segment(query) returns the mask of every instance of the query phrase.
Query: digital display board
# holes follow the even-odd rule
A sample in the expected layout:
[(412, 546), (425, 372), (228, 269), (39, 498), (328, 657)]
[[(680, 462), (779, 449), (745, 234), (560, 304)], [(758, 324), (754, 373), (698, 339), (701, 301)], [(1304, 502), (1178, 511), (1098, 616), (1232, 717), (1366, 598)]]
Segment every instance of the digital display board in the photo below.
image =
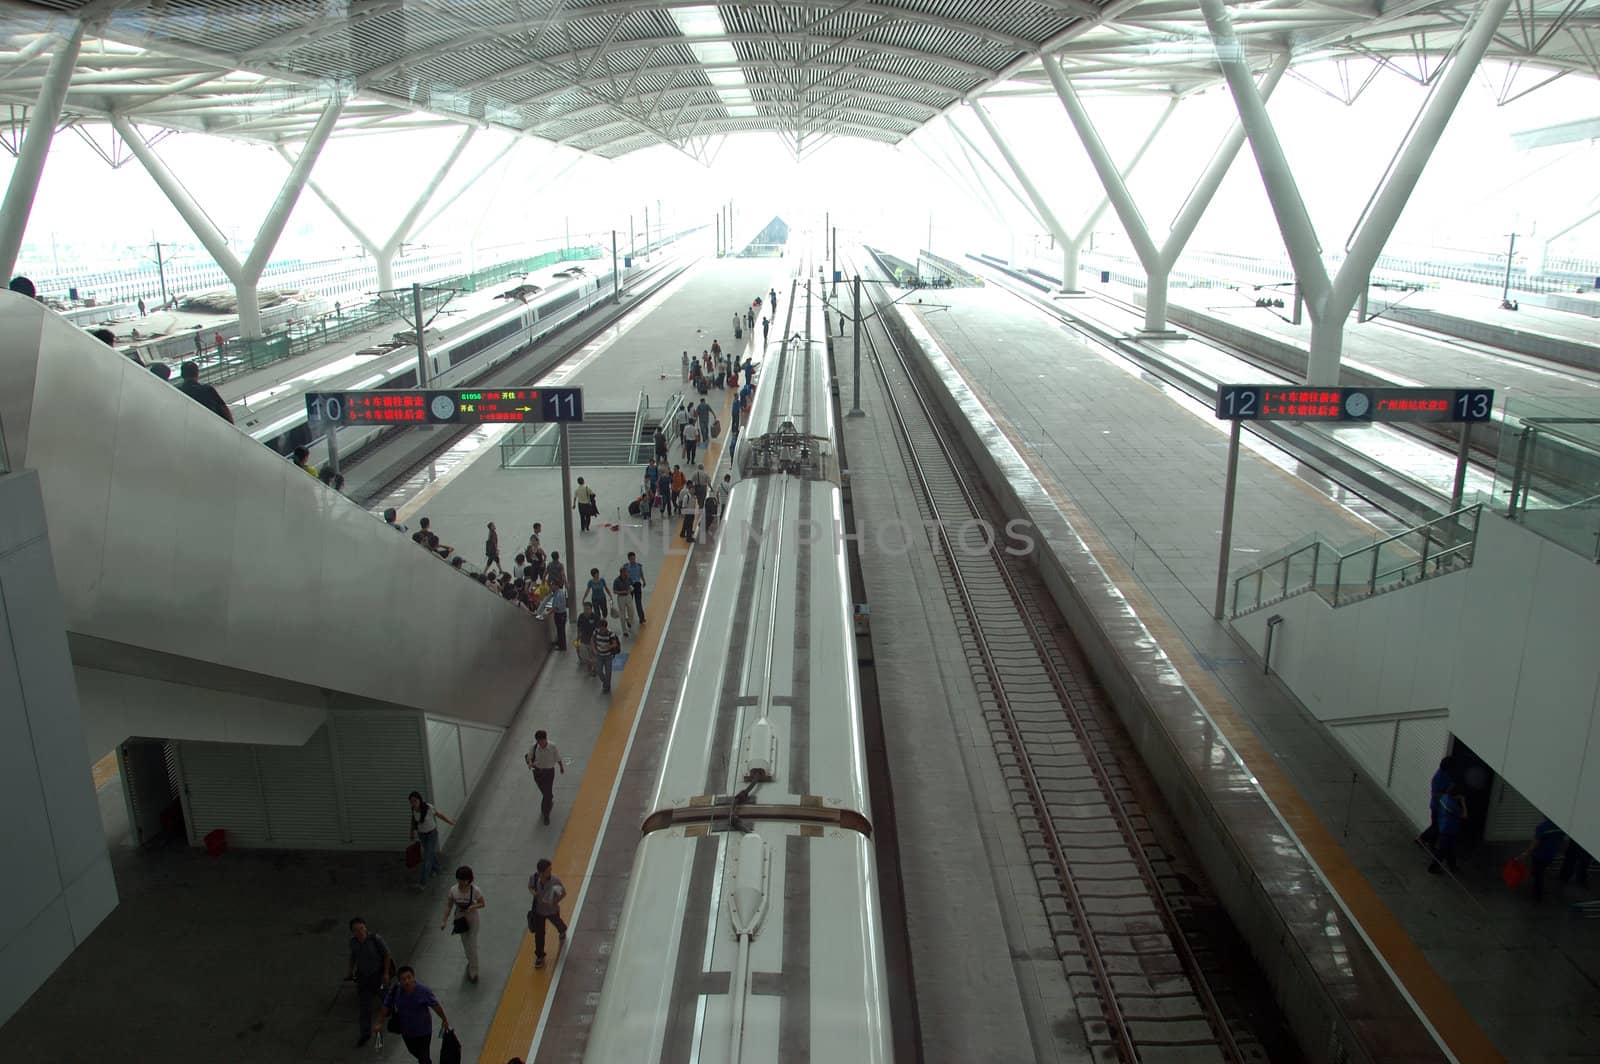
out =
[(305, 393), (309, 421), (342, 425), (367, 425), (582, 422), (583, 418), (583, 390), (575, 388), (481, 388), (477, 389), (376, 390)]
[(1481, 422), (1490, 420), (1494, 398), (1493, 389), (1312, 387), (1277, 385), (1219, 385), (1216, 400), (1215, 417), (1226, 420), (1283, 420), (1346, 423), (1390, 422)]

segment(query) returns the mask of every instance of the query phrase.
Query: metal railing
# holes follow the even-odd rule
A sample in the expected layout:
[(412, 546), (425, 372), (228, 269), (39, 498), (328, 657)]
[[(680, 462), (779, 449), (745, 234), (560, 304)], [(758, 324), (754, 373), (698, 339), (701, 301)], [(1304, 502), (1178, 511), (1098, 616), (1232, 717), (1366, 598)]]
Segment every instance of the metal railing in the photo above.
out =
[(1517, 437), (1506, 515), (1536, 534), (1600, 564), (1600, 418), (1558, 417), (1523, 417)]
[(639, 460), (639, 452), (641, 448), (641, 436), (650, 405), (650, 400), (648, 395), (642, 388), (639, 393), (632, 433), (629, 454), (629, 464), (637, 464)]
[[(1418, 526), (1344, 552), (1317, 536), (1285, 549), (1280, 556), (1234, 579), (1232, 617), (1237, 617), (1302, 592), (1313, 591), (1335, 608), (1471, 565), (1483, 506), (1475, 503)], [(1269, 577), (1276, 585), (1275, 594), (1268, 583)]]
[(501, 469), (546, 467), (558, 464), (560, 460), (559, 450), (560, 444), (558, 428), (555, 424), (519, 424), (502, 439), (499, 445)]

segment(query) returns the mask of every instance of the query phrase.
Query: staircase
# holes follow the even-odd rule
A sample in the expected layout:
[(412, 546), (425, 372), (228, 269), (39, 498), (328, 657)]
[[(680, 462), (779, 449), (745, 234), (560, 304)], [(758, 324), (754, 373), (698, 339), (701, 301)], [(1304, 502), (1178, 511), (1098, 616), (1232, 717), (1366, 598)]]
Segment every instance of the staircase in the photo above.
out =
[(597, 413), (586, 412), (584, 421), (570, 425), (568, 437), (572, 466), (628, 465), (632, 460), (636, 416), (635, 412)]
[(1342, 551), (1316, 535), (1292, 545), (1234, 580), (1231, 617), (1235, 619), (1302, 593), (1314, 592), (1336, 608), (1471, 566), (1482, 506), (1475, 504), (1383, 539)]

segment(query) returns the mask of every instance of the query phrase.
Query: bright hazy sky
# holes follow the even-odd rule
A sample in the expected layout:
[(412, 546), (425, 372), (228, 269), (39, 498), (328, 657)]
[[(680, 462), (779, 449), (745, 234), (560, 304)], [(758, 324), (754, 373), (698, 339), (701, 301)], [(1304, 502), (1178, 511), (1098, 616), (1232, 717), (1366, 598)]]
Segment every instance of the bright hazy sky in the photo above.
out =
[[(985, 249), (1005, 253), (1009, 240), (988, 209), (935, 173), (918, 151), (850, 139), (837, 140), (797, 166), (772, 134), (731, 136), (709, 171), (672, 148), (650, 148), (616, 160), (584, 159), (552, 187), (545, 182), (576, 153), (525, 142), (415, 241), (425, 244), (494, 246), (562, 234), (621, 228), (663, 202), (670, 223), (709, 222), (717, 201), (734, 199), (739, 235), (746, 238), (776, 213), (799, 225), (830, 210), (836, 225), (903, 254), (926, 244), (931, 214), (935, 250), (949, 253)], [(1486, 66), (1462, 102), (1390, 243), (1390, 251), (1437, 247), (1499, 251), (1511, 230), (1553, 232), (1596, 207), (1597, 150), (1590, 142), (1517, 153), (1509, 141), (1515, 131), (1600, 115), (1600, 82), (1571, 75), (1502, 108), (1494, 104), (1504, 70)], [(1423, 90), (1396, 73), (1381, 73), (1354, 106), (1346, 107), (1303, 81), (1334, 82), (1330, 66), (1304, 68), (1284, 80), (1270, 107), (1326, 252), (1341, 248), (1424, 98)], [(190, 232), (135, 159), (113, 171), (71, 132), (57, 136), (31, 219), (25, 265), (49, 262), (52, 234), (60, 251), (108, 255), (152, 240), (194, 245)], [(458, 135), (437, 130), (330, 141), (314, 176), (375, 239), (386, 236)], [(224, 233), (246, 250), (288, 166), (268, 147), (181, 133), (163, 140), (157, 149)], [(1076, 231), (1101, 193), (1059, 102), (1051, 97), (993, 100), (991, 113), (1068, 230)], [(1232, 118), (1231, 98), (1219, 88), (1182, 102), (1129, 183), (1144, 215), (1161, 237)], [(1277, 255), (1282, 245), (1247, 144), (1190, 246)], [(1127, 159), (1166, 104), (1158, 98), (1089, 97), (1088, 108), (1114, 157)], [(355, 240), (307, 190), (278, 248), (278, 255), (353, 256)], [(448, 179), (435, 205), (479, 171), (505, 143), (501, 133), (479, 133)], [(1598, 219), (1558, 242), (1555, 253), (1600, 257)], [(1038, 228), (997, 185), (994, 194), (1021, 244), (1032, 242)], [(1004, 168), (974, 115), (960, 107), (954, 118)], [(1097, 242), (1115, 239), (1122, 226), (1109, 210), (1096, 225)], [(916, 136), (950, 144), (942, 120)]]

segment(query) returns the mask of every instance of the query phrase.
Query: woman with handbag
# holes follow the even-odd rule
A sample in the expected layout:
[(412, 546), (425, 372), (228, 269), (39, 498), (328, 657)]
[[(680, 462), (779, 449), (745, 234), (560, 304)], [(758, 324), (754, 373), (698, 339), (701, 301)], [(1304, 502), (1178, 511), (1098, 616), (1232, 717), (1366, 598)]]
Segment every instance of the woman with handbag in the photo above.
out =
[(441, 931), (449, 926), (451, 935), (459, 935), (467, 961), (467, 979), (475, 984), (478, 980), (478, 944), (479, 924), (478, 911), (485, 907), (486, 900), (482, 892), (474, 885), (474, 873), (470, 867), (464, 865), (455, 870), (456, 884), (448, 891), (447, 905), (441, 921)]
[(598, 511), (596, 494), (593, 489), (586, 485), (584, 478), (579, 477), (574, 491), (573, 502), (573, 507), (579, 514), (581, 527), (581, 531), (586, 532), (590, 531), (590, 523)]
[(411, 791), (408, 797), (411, 810), (411, 826), (410, 837), (420, 848), (420, 859), (419, 888), (424, 887), (432, 874), (439, 871), (437, 856), (438, 850), (438, 831), (436, 821), (441, 820), (454, 826), (455, 821), (426, 802), (419, 792)]

